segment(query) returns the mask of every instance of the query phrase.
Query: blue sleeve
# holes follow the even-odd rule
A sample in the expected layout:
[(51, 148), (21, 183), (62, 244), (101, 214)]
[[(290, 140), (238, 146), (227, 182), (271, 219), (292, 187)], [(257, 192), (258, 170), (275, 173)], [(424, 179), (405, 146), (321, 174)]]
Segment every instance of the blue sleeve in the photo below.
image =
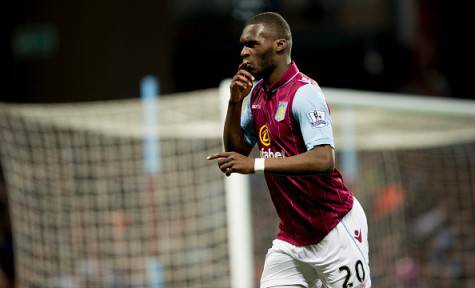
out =
[(324, 96), (319, 86), (312, 84), (307, 84), (298, 89), (294, 98), (292, 106), (292, 113), (294, 118), (299, 124), (304, 141), (308, 151), (315, 147), (315, 146), (328, 144), (335, 148), (332, 127), (332, 122), (330, 112)]
[(242, 108), (240, 125), (243, 132), (245, 143), (250, 146), (253, 146), (257, 143), (257, 139), (254, 127), (250, 101), (251, 96), (251, 92), (243, 101), (243, 104)]

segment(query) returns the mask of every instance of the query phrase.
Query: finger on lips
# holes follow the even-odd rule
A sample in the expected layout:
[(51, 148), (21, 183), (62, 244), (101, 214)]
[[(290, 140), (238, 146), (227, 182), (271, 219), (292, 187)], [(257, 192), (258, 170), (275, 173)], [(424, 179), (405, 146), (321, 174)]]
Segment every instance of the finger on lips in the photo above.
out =
[(251, 82), (255, 80), (254, 76), (249, 72), (245, 70), (241, 70), (237, 73), (239, 74), (240, 73), (250, 80)]
[(249, 62), (248, 61), (245, 61), (241, 62), (238, 68), (238, 73), (242, 72), (243, 73), (244, 73), (249, 76), (252, 81), (254, 81), (254, 76), (247, 70), (246, 69), (249, 64)]
[[(254, 81), (254, 77), (248, 72), (243, 70), (239, 70), (241, 71), (236, 75), (242, 77), (241, 79), (245, 80), (244, 81), (252, 83)], [(242, 72), (244, 73), (241, 73)]]
[(252, 81), (249, 80), (246, 76), (242, 75), (236, 75), (235, 79), (234, 80), (233, 79), (234, 83), (244, 85), (252, 86)]
[(245, 68), (249, 63), (249, 62), (245, 60), (241, 62), (238, 67), (238, 70), (241, 70)]

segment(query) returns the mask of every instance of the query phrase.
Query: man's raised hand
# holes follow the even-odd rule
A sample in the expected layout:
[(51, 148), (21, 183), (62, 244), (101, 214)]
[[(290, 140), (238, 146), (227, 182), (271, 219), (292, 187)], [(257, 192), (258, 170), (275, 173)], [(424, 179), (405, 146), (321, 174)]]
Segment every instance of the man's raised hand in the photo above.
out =
[(248, 65), (248, 61), (243, 61), (239, 66), (238, 71), (232, 79), (230, 86), (230, 90), (231, 94), (230, 101), (232, 103), (239, 103), (243, 100), (245, 96), (249, 94), (251, 90), (253, 85), (254, 77), (250, 72), (246, 70), (246, 66)]

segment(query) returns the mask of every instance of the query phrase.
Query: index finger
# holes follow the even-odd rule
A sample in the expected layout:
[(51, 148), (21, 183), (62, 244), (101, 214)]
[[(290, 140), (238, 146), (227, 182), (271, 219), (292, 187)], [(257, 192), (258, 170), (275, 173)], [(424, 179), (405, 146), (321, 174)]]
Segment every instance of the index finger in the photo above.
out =
[(244, 69), (240, 69), (238, 72), (238, 74), (242, 74), (251, 81), (251, 82), (255, 80), (255, 77), (248, 71)]
[(208, 160), (212, 160), (221, 158), (225, 158), (230, 155), (231, 155), (231, 152), (219, 152), (221, 153), (211, 154), (213, 155), (208, 155), (206, 159)]
[(250, 63), (249, 62), (245, 60), (243, 61), (239, 64), (238, 70), (245, 70), (246, 66)]
[(255, 79), (253, 75), (247, 70), (249, 63), (247, 60), (243, 60), (243, 62), (241, 62), (238, 68), (238, 71), (244, 71), (246, 76), (250, 77), (253, 82)]

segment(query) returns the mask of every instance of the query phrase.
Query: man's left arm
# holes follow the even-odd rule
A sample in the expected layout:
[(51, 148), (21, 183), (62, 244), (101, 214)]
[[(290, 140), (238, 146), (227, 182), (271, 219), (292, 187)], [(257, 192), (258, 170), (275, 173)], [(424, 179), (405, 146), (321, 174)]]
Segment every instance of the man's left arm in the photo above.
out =
[(265, 158), (265, 172), (268, 173), (286, 175), (311, 175), (325, 173), (329, 173), (333, 171), (335, 167), (334, 149), (329, 145), (319, 145), (306, 152), (297, 155), (284, 158)]
[[(295, 120), (299, 125), (307, 151), (297, 155), (284, 158), (267, 158), (259, 161), (264, 161), (264, 168), (266, 173), (286, 175), (310, 175), (333, 172), (335, 165), (335, 161), (334, 144), (330, 112), (322, 92), (317, 85), (308, 84), (300, 88), (295, 95), (292, 107), (292, 114)], [(254, 173), (255, 158), (251, 158), (232, 152), (223, 152), (212, 156), (208, 159), (217, 159), (220, 169), (228, 176), (232, 173), (240, 173), (245, 174)]]
[[(257, 158), (258, 161), (263, 159), (265, 173), (284, 175), (304, 176), (325, 173), (329, 173), (333, 171), (335, 166), (334, 161), (334, 149), (329, 145), (322, 145), (313, 148), (312, 150), (293, 156), (282, 158)], [(249, 174), (255, 173), (255, 164), (256, 158), (253, 158), (245, 156), (236, 152), (222, 152), (207, 157), (208, 160), (217, 160), (220, 170), (228, 176), (232, 173)]]

